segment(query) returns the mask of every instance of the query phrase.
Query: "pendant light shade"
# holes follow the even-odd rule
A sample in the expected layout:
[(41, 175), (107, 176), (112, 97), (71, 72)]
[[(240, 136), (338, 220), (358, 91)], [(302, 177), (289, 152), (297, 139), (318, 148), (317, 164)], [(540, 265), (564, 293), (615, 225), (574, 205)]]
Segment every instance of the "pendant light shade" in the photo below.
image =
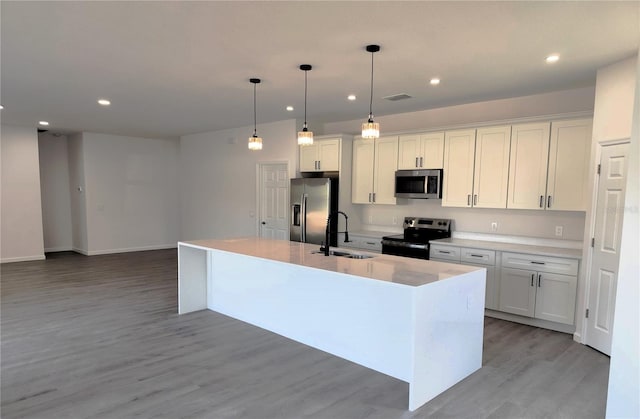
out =
[(368, 121), (362, 124), (362, 138), (367, 139), (374, 139), (379, 138), (380, 134), (380, 128), (379, 123), (374, 122), (373, 117), (372, 107), (373, 93), (373, 59), (374, 53), (380, 50), (380, 45), (366, 45), (366, 51), (371, 53), (371, 76), (370, 93), (371, 91), (370, 100), (370, 107), (369, 112)]
[(309, 131), (307, 127), (307, 74), (312, 68), (312, 66), (308, 64), (304, 64), (299, 66), (299, 69), (305, 72), (305, 87), (304, 110), (305, 113), (304, 118), (304, 122), (302, 131), (299, 131), (297, 137), (298, 145), (302, 146), (309, 145), (313, 145), (313, 132)]
[(256, 85), (262, 81), (257, 78), (251, 78), (250, 81), (254, 86), (254, 92), (253, 96), (254, 100), (254, 131), (253, 136), (248, 139), (248, 146), (249, 150), (257, 151), (258, 150), (262, 150), (262, 138), (257, 136), (257, 125), (256, 102)]

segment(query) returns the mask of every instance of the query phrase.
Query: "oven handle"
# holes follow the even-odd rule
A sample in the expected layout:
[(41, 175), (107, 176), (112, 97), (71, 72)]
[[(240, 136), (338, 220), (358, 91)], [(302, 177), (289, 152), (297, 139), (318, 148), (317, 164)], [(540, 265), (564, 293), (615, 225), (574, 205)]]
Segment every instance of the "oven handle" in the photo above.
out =
[(382, 245), (385, 246), (393, 247), (408, 248), (424, 250), (428, 250), (429, 244), (420, 244), (404, 242), (401, 242), (389, 240), (384, 240), (383, 238), (382, 243)]

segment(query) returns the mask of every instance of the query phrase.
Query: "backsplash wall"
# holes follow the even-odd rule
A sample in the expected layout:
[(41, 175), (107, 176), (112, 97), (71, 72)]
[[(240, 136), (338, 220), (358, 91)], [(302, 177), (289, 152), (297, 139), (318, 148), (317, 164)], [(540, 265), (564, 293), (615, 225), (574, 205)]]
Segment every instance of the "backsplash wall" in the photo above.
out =
[[(359, 214), (363, 229), (368, 230), (380, 229), (401, 231), (404, 216), (418, 216), (436, 218), (445, 218), (453, 220), (452, 231), (496, 234), (501, 235), (511, 235), (550, 239), (574, 240), (581, 241), (583, 237), (585, 222), (585, 212), (520, 210), (506, 209), (459, 208), (441, 207), (441, 200), (400, 200), (398, 205), (357, 205), (356, 210)], [(556, 226), (562, 226), (562, 236), (556, 236)], [(497, 231), (492, 231), (491, 226), (492, 222), (498, 223)]]

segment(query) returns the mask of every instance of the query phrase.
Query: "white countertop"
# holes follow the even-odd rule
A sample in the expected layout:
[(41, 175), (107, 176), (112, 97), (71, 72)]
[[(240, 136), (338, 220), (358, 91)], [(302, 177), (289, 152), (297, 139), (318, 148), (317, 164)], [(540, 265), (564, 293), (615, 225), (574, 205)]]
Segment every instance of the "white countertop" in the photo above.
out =
[(582, 259), (582, 250), (576, 249), (530, 245), (480, 240), (473, 240), (453, 238), (448, 238), (429, 241), (433, 244), (455, 246), (466, 247), (499, 251), (531, 254), (543, 256), (561, 257), (577, 259)]
[(484, 268), (387, 255), (367, 253), (350, 249), (331, 248), (331, 250), (342, 250), (354, 254), (368, 254), (375, 257), (367, 259), (354, 259), (338, 256), (326, 256), (320, 253), (313, 253), (319, 251), (319, 245), (279, 240), (256, 238), (238, 238), (234, 239), (210, 240), (201, 240), (185, 242), (179, 242), (179, 244), (206, 250), (213, 249), (318, 269), (411, 286), (419, 286), (446, 279)]

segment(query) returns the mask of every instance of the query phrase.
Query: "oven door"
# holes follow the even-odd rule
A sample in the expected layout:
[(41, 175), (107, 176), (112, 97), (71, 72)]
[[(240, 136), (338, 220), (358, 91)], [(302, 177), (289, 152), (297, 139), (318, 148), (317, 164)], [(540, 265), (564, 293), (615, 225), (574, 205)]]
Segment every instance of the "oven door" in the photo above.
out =
[(384, 254), (407, 257), (429, 260), (429, 244), (415, 243), (388, 240), (382, 239), (382, 253)]

